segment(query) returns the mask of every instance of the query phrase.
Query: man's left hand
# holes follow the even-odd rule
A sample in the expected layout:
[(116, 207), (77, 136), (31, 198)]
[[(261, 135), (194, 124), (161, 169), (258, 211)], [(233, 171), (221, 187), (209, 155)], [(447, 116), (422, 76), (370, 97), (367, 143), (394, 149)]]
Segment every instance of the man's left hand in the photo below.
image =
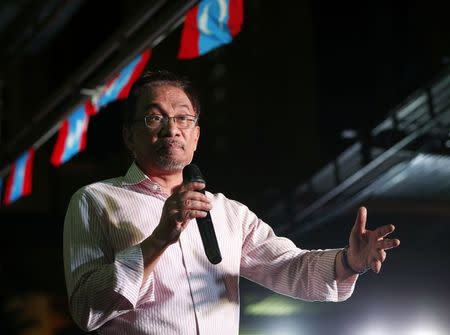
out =
[(366, 207), (361, 207), (358, 211), (357, 219), (352, 229), (349, 240), (348, 258), (348, 262), (351, 268), (358, 272), (362, 272), (367, 269), (371, 268), (376, 273), (380, 272), (382, 264), (386, 258), (386, 250), (400, 246), (400, 241), (397, 239), (390, 239), (385, 237), (395, 230), (395, 228), (392, 224), (379, 227), (372, 231), (367, 229), (366, 230), (367, 212)]

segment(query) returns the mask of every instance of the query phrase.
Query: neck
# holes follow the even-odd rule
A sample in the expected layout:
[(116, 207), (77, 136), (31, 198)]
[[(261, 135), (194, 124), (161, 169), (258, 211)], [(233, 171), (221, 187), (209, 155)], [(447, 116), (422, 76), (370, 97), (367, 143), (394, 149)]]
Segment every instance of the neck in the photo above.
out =
[(148, 175), (151, 180), (159, 185), (166, 194), (170, 195), (174, 192), (175, 188), (181, 185), (183, 181), (182, 176), (182, 172), (180, 171), (176, 171), (178, 172), (174, 172), (163, 174), (160, 173), (156, 174), (151, 172)]
[(153, 167), (145, 168), (140, 164), (136, 160), (136, 163), (139, 167), (151, 180), (159, 185), (166, 194), (171, 195), (174, 191), (176, 187), (180, 186), (183, 182), (182, 170), (168, 171), (163, 170), (157, 167)]

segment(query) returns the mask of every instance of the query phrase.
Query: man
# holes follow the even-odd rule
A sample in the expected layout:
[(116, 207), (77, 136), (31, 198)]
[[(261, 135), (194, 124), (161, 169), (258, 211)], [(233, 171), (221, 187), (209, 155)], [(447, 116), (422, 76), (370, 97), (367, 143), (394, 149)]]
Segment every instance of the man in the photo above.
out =
[[(378, 273), (386, 256), (385, 250), (399, 245), (399, 240), (384, 238), (395, 229), (391, 224), (372, 231), (365, 229), (366, 210), (361, 208), (350, 236), (348, 249), (307, 251), (299, 249), (288, 239), (276, 236), (270, 227), (259, 219), (247, 207), (220, 194), (200, 193), (205, 184), (193, 182), (183, 184), (182, 168), (191, 162), (199, 139), (200, 129), (197, 123), (200, 111), (199, 103), (188, 82), (182, 80), (167, 72), (151, 72), (145, 74), (134, 84), (129, 97), (130, 108), (124, 121), (123, 138), (135, 159), (125, 176), (100, 182), (81, 188), (72, 198), (66, 215), (64, 231), (64, 261), (70, 308), (74, 319), (81, 328), (107, 334), (239, 334), (239, 276), (245, 277), (282, 294), (307, 300), (342, 301), (352, 294), (358, 274), (369, 268)], [(205, 217), (209, 210), (212, 218), (223, 260), (217, 265), (210, 264), (205, 255), (195, 219)]]

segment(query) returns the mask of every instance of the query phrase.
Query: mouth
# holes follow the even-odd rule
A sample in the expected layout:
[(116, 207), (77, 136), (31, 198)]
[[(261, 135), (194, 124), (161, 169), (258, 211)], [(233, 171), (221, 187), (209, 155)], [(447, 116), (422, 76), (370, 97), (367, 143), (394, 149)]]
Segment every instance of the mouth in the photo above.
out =
[(184, 151), (185, 148), (183, 143), (179, 141), (172, 139), (164, 139), (159, 141), (156, 148), (157, 152), (161, 153), (162, 154), (167, 153), (174, 150), (180, 150)]

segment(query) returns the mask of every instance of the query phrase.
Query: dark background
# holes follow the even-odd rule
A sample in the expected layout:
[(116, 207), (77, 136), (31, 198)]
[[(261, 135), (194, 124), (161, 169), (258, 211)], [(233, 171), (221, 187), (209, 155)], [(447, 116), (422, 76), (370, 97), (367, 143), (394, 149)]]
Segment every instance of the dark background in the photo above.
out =
[[(196, 161), (207, 179), (209, 189), (245, 203), (257, 213), (262, 213), (271, 203), (299, 185), (355, 141), (367, 138), (369, 131), (387, 117), (388, 112), (447, 68), (450, 60), (450, 25), (448, 5), (445, 1), (346, 2), (320, 1), (279, 2), (246, 0), (243, 31), (230, 44), (194, 60), (176, 59), (181, 29), (176, 29), (154, 49), (147, 69), (166, 69), (190, 77), (199, 89), (202, 105), (200, 144), (196, 154)], [(1, 285), (7, 332), (14, 333), (15, 322), (35, 319), (39, 329), (36, 333), (78, 333), (67, 317), (61, 250), (64, 213), (72, 193), (85, 184), (125, 173), (132, 160), (121, 140), (121, 114), (124, 102), (112, 103), (90, 120), (87, 149), (59, 168), (50, 165), (49, 160), (56, 136), (47, 141), (36, 153), (32, 195), (0, 209), (2, 258), (1, 265)], [(381, 275), (367, 274), (359, 281), (353, 298), (342, 304), (307, 304), (294, 302), (300, 311), (291, 317), (253, 316), (247, 313), (247, 306), (271, 296), (268, 291), (243, 281), (241, 330), (243, 334), (275, 333), (294, 334), (351, 333), (369, 334), (369, 330), (358, 330), (359, 325), (375, 324), (380, 333), (388, 333), (412, 334), (408, 327), (418, 320), (441, 326), (449, 311), (447, 221), (429, 222), (428, 217), (415, 214), (396, 216), (386, 210), (378, 213), (372, 222), (394, 223), (399, 227), (397, 236), (402, 239), (402, 247), (392, 252)], [(6, 146), (34, 116), (45, 101), (119, 24), (133, 14), (140, 1), (6, 1), (0, 5), (0, 41), (2, 45), (0, 73), (3, 87), (2, 94), (0, 148)], [(324, 226), (294, 240), (301, 248), (342, 247), (355, 219), (349, 216), (346, 221)], [(19, 38), (27, 27), (24, 23), (36, 20), (41, 5), (50, 3), (60, 9), (60, 16), (47, 32), (21, 45)], [(341, 136), (344, 130), (354, 130), (356, 138), (346, 139)], [(276, 229), (283, 222), (269, 222)], [(1, 168), (10, 161), (1, 161)]]

